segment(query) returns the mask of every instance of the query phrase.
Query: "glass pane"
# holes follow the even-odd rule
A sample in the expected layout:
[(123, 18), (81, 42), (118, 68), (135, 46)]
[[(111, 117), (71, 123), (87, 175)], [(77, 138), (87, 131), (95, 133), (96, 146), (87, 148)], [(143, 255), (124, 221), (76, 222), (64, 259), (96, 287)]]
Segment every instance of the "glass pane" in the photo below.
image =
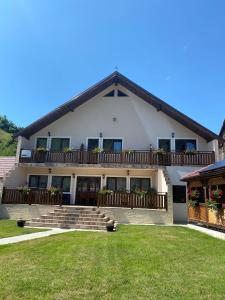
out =
[(43, 188), (43, 189), (47, 188), (47, 184), (48, 176), (39, 176), (39, 188)]
[(142, 178), (141, 181), (141, 189), (145, 191), (149, 191), (150, 189), (150, 179), (148, 178)]
[(61, 189), (62, 179), (62, 177), (60, 176), (53, 176), (52, 179), (52, 186), (57, 188)]
[(70, 192), (70, 185), (71, 177), (61, 177), (63, 178), (62, 181), (63, 179), (62, 188), (63, 192)]
[(117, 191), (126, 191), (126, 178), (122, 178), (118, 177), (117, 180)]
[(117, 140), (115, 141), (114, 142), (114, 149), (112, 149), (116, 152), (121, 152), (122, 150), (122, 141), (121, 140)]
[(182, 139), (180, 139), (175, 141), (175, 150), (178, 152), (182, 152), (186, 150), (196, 150), (196, 140)]
[(62, 139), (61, 140), (61, 150), (62, 152), (65, 148), (69, 148), (70, 144), (70, 139), (68, 138), (64, 138)]
[(99, 147), (99, 139), (88, 139), (88, 151), (91, 151), (96, 148)]
[(47, 138), (37, 138), (36, 147), (37, 148), (41, 148), (39, 147), (44, 148), (46, 149), (47, 147)]
[(165, 151), (169, 152), (171, 148), (171, 144), (170, 139), (159, 139), (158, 146), (158, 148), (163, 149)]
[(104, 139), (103, 142), (103, 147), (104, 151), (113, 151), (114, 150), (113, 147), (113, 140), (111, 139)]
[(29, 178), (29, 187), (34, 188), (38, 188), (38, 176), (36, 175), (31, 175)]
[(61, 151), (61, 139), (57, 138), (52, 138), (51, 143), (51, 150), (54, 151)]
[(107, 179), (107, 188), (113, 191), (117, 190), (116, 189), (116, 183), (115, 178), (109, 177)]
[(131, 178), (130, 181), (130, 189), (133, 193), (136, 189), (140, 189), (141, 187), (140, 183), (140, 179), (138, 178)]

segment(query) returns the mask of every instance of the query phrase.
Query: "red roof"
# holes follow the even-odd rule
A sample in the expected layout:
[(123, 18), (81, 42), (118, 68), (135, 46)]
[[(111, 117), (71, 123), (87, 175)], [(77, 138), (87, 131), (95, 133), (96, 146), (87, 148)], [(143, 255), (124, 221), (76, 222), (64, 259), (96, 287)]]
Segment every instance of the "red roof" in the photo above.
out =
[(1, 157), (0, 155), (0, 178), (3, 178), (7, 172), (11, 170), (14, 166), (16, 161), (16, 157), (15, 156), (11, 157), (10, 156), (8, 157)]

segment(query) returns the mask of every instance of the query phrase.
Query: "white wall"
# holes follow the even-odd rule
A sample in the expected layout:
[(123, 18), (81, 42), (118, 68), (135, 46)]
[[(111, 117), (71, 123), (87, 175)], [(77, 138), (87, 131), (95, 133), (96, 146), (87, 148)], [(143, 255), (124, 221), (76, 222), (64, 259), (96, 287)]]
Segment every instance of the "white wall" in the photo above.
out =
[[(29, 141), (22, 142), (25, 147), (33, 147), (35, 144), (35, 136), (48, 136), (48, 131), (53, 136), (71, 136), (71, 146), (78, 149), (82, 143), (86, 143), (86, 137), (99, 137), (100, 132), (103, 133), (103, 137), (120, 137), (124, 139), (124, 143), (123, 148), (142, 150), (148, 150), (151, 143), (154, 148), (157, 148), (157, 137), (170, 138), (173, 131), (175, 134), (175, 138), (196, 138), (199, 150), (208, 150), (208, 146), (206, 141), (190, 130), (166, 115), (162, 112), (158, 112), (155, 108), (133, 94), (119, 86), (118, 88), (130, 96), (128, 97), (102, 97), (113, 88), (111, 87), (79, 107), (56, 121), (40, 131), (30, 138)], [(113, 118), (117, 118), (114, 123)]]

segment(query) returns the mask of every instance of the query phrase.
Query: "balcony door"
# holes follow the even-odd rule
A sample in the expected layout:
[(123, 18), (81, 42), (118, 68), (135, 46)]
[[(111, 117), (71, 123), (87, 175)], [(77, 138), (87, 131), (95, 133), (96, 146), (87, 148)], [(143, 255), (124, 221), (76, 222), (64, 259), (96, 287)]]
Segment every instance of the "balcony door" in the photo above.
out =
[(97, 205), (97, 201), (98, 191), (100, 190), (101, 182), (101, 177), (77, 176), (77, 184), (76, 195), (75, 204), (78, 205), (91, 206), (95, 206)]

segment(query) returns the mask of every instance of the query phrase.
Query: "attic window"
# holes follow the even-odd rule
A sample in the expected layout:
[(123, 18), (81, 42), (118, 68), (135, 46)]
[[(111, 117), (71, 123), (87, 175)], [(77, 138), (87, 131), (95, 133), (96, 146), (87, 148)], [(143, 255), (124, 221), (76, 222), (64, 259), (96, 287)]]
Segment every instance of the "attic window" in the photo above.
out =
[(115, 95), (115, 90), (112, 90), (112, 91), (108, 93), (105, 95), (103, 96), (106, 97), (114, 97)]
[(117, 93), (118, 97), (127, 97), (128, 95), (123, 92), (119, 90), (118, 91), (118, 95)]

